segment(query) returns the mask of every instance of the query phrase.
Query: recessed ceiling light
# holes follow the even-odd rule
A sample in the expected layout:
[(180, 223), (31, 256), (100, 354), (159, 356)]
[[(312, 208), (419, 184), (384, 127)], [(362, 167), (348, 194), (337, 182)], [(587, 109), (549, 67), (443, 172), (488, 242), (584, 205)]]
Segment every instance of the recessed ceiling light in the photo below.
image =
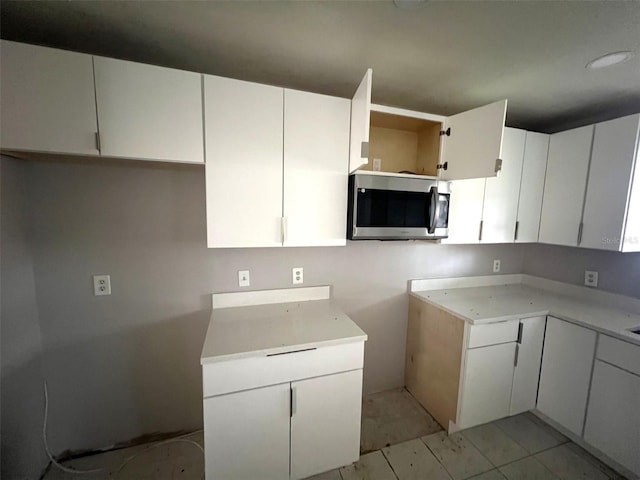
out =
[(633, 52), (629, 51), (621, 51), (617, 52), (612, 52), (597, 58), (587, 63), (586, 68), (592, 70), (605, 68), (609, 67), (626, 62), (633, 57)]

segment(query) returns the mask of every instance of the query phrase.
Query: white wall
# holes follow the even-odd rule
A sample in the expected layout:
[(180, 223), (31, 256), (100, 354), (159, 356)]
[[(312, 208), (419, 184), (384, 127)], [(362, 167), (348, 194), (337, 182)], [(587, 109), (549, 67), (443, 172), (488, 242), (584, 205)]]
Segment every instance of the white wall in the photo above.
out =
[[(403, 385), (407, 306), (406, 287), (408, 279), (435, 276), (489, 274), (493, 258), (501, 258), (504, 274), (522, 270), (522, 246), (442, 246), (426, 242), (351, 242), (347, 247), (313, 248), (207, 250), (206, 242), (203, 168), (198, 166), (153, 164), (143, 162), (73, 161), (23, 162), (20, 172), (29, 191), (28, 242), (32, 247), (35, 284), (43, 351), (43, 367), (51, 397), (49, 442), (54, 452), (101, 447), (149, 433), (201, 428), (201, 386), (199, 358), (209, 315), (210, 293), (237, 290), (237, 269), (251, 269), (252, 289), (291, 287), (291, 266), (305, 267), (305, 285), (333, 284), (335, 298), (369, 336), (365, 354), (365, 392), (372, 392)], [(93, 297), (91, 279), (92, 274), (111, 274), (113, 294), (109, 297)], [(16, 336), (3, 331), (3, 343), (15, 342)], [(37, 330), (24, 336), (36, 340)]]
[(527, 245), (524, 256), (523, 273), (529, 274), (578, 285), (584, 285), (584, 270), (598, 271), (598, 289), (634, 297), (640, 299), (640, 253), (622, 253), (579, 248), (537, 244)]
[(1, 263), (0, 274), (2, 287), (1, 294), (1, 394), (1, 420), (2, 425), (1, 450), (2, 459), (0, 477), (8, 479), (17, 478), (38, 478), (47, 462), (42, 443), (43, 399), (43, 378), (41, 360), (42, 348), (35, 289), (33, 256), (27, 237), (28, 223), (27, 164), (3, 157), (0, 161), (1, 179)]

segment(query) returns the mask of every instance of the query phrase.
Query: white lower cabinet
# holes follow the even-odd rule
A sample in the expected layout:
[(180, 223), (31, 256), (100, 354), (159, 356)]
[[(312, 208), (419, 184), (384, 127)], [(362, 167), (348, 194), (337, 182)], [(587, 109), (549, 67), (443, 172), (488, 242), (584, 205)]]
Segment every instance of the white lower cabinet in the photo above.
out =
[(290, 385), (288, 383), (204, 399), (205, 470), (207, 479), (255, 479), (259, 478), (279, 480), (289, 477)]
[(501, 418), (509, 415), (511, 392), (516, 344), (514, 342), (471, 349), (467, 350), (463, 389), (462, 406), (459, 424), (462, 428), (467, 428)]
[(598, 449), (627, 469), (640, 476), (640, 408), (640, 346), (630, 344), (604, 335), (600, 335), (598, 345), (597, 358), (595, 362), (584, 434), (584, 440)]
[[(364, 342), (304, 350), (283, 354), (203, 364), (205, 460), (206, 479), (210, 480), (301, 479), (355, 462), (359, 459), (362, 392), (362, 375)], [(284, 379), (283, 383), (269, 384)]]
[(537, 396), (546, 322), (546, 317), (540, 316), (520, 320), (514, 372), (509, 415), (515, 415), (535, 408)]
[(300, 479), (356, 461), (359, 456), (360, 433), (362, 369), (343, 373), (299, 381), (291, 383), (292, 397), (291, 436), (291, 479)]
[(578, 436), (582, 436), (594, 356), (595, 352), (596, 332), (586, 328), (549, 316), (547, 323), (537, 405), (538, 410), (551, 419)]

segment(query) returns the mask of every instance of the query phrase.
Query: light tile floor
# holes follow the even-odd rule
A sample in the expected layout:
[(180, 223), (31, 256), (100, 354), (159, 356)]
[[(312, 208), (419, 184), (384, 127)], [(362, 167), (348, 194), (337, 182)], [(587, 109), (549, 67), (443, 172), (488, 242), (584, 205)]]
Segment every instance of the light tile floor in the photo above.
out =
[[(528, 413), (500, 420), (448, 436), (404, 388), (367, 396), (363, 402), (362, 436), (361, 449), (363, 453), (359, 461), (351, 465), (315, 476), (313, 480), (537, 480), (619, 480), (623, 478), (594, 457), (533, 415)], [(161, 445), (138, 456), (119, 472), (115, 472), (125, 459), (151, 446), (145, 445), (108, 452), (65, 462), (65, 466), (83, 469), (105, 467), (107, 471), (79, 476), (59, 471), (53, 466), (45, 476), (44, 480), (69, 480), (78, 478), (96, 480), (134, 479), (139, 480), (200, 480), (204, 471), (202, 452), (193, 445), (181, 442)], [(202, 431), (183, 438), (203, 444)]]

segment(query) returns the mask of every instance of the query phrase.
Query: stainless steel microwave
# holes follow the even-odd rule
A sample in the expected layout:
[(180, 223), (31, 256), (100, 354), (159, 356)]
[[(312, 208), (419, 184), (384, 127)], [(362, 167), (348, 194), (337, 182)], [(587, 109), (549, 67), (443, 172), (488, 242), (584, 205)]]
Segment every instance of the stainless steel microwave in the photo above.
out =
[(347, 237), (352, 240), (367, 240), (371, 239), (386, 240), (434, 239), (446, 238), (448, 234), (448, 222), (450, 198), (450, 183), (427, 177), (390, 175), (359, 172), (349, 176), (349, 188)]

